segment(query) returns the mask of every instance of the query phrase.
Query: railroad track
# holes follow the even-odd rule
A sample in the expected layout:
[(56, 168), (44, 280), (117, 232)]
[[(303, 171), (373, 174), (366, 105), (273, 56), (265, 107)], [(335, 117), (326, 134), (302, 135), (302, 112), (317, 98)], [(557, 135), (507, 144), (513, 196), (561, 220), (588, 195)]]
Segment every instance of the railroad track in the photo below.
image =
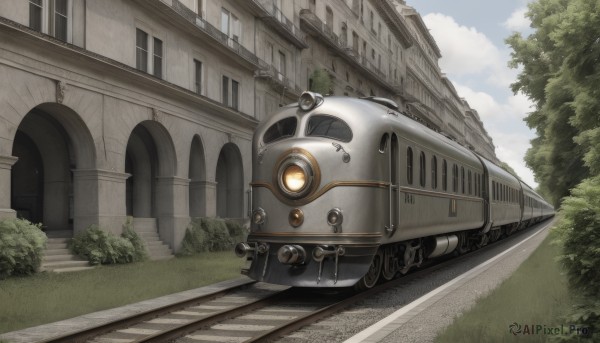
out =
[[(485, 248), (456, 258), (446, 259), (439, 259), (420, 269), (401, 277), (359, 293), (348, 290), (302, 289), (250, 281), (246, 284), (168, 306), (121, 320), (117, 320), (99, 327), (45, 340), (40, 343), (75, 342), (113, 343), (154, 342), (176, 342), (180, 343), (203, 342), (268, 342), (289, 334), (303, 327), (328, 317), (350, 306), (384, 291), (425, 277), (430, 274), (471, 257)], [(522, 231), (508, 238), (513, 239), (521, 235)]]

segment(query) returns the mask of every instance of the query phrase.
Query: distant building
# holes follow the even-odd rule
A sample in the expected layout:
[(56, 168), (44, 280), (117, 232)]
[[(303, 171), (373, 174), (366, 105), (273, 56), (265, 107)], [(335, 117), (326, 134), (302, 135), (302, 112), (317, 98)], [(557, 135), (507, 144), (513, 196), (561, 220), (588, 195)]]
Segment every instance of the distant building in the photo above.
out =
[(406, 113), (419, 118), (425, 123), (494, 160), (494, 148), (477, 115), (457, 94), (436, 64), (441, 54), (418, 14), (402, 1), (388, 0), (133, 0), (129, 1), (41, 0), (7, 0), (0, 2), (0, 144), (0, 215), (17, 216), (43, 223), (47, 231), (81, 231), (92, 223), (118, 234), (127, 216), (154, 224), (162, 240), (177, 251), (191, 217), (214, 216), (243, 220), (248, 210), (247, 193), (251, 175), (251, 138), (257, 123), (284, 104), (296, 101), (302, 91), (310, 88), (314, 71), (323, 68), (332, 80), (331, 95), (392, 97)]

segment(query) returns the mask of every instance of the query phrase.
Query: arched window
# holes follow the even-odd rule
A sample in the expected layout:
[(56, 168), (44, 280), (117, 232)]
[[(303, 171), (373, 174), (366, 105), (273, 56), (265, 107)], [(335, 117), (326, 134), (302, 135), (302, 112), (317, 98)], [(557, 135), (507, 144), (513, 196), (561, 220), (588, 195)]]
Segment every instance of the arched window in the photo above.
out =
[(470, 170), (468, 170), (468, 194), (471, 195), (472, 193), (472, 174)]
[(408, 147), (407, 152), (407, 183), (412, 186), (413, 180), (413, 152), (411, 147)]
[(420, 172), (419, 170), (420, 176), (420, 183), (421, 187), (425, 187), (426, 183), (426, 166), (425, 153), (423, 152), (421, 152), (420, 157)]
[(435, 156), (432, 157), (431, 166), (431, 181), (432, 189), (436, 189), (437, 187), (437, 157)]
[(445, 159), (444, 158), (442, 165), (442, 187), (443, 191), (447, 191), (447, 163)]
[(453, 164), (453, 190), (454, 192), (458, 192), (458, 166), (455, 164)]
[(464, 167), (461, 166), (461, 190), (464, 195), (465, 193), (465, 172)]

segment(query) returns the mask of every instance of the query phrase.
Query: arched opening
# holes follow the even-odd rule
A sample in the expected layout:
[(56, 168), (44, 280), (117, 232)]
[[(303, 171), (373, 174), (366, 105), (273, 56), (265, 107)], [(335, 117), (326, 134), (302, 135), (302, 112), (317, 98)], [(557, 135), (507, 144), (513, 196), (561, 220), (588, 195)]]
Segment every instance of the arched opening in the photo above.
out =
[(216, 172), (217, 192), (217, 216), (224, 218), (243, 218), (244, 195), (243, 184), (243, 166), (240, 152), (237, 146), (232, 143), (227, 143), (222, 148), (218, 159)]
[(172, 140), (164, 127), (156, 122), (146, 121), (137, 125), (133, 130), (128, 141), (125, 157), (125, 172), (131, 174), (126, 183), (126, 215), (138, 218), (157, 218), (161, 207), (166, 199), (159, 199), (158, 185), (160, 177), (171, 177), (175, 175), (175, 154)]
[(51, 236), (71, 236), (78, 216), (83, 217), (87, 214), (77, 213), (86, 207), (87, 199), (77, 195), (73, 173), (77, 169), (93, 169), (95, 162), (95, 152), (92, 138), (85, 124), (77, 114), (63, 105), (47, 103), (37, 106), (25, 115), (17, 129), (12, 146), (12, 155), (18, 158), (17, 162), (13, 165), (11, 175), (11, 208), (17, 212), (17, 216), (43, 225), (44, 230)]
[(189, 194), (189, 213), (191, 217), (201, 217), (206, 216), (206, 172), (204, 151), (201, 139), (198, 135), (195, 135), (192, 141), (190, 152), (189, 169), (188, 178), (190, 179)]

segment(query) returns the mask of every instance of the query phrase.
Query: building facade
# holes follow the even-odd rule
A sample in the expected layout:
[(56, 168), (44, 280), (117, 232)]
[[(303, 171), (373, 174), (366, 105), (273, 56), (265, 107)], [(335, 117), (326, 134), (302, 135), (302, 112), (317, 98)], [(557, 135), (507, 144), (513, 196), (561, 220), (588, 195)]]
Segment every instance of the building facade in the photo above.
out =
[(247, 193), (251, 176), (251, 138), (256, 124), (284, 104), (296, 101), (303, 90), (310, 88), (315, 70), (324, 70), (332, 81), (329, 95), (380, 96), (394, 99), (409, 114), (466, 145), (475, 147), (494, 160), (494, 148), (477, 114), (457, 93), (436, 64), (441, 55), (419, 16), (400, 0), (117, 0), (97, 1), (75, 0), (8, 0), (0, 2), (0, 139), (0, 215), (11, 217), (18, 216), (42, 223), (47, 231), (80, 231), (93, 224), (119, 234), (127, 216), (155, 222), (160, 238), (177, 251), (191, 217), (204, 216), (243, 219), (248, 211)]

